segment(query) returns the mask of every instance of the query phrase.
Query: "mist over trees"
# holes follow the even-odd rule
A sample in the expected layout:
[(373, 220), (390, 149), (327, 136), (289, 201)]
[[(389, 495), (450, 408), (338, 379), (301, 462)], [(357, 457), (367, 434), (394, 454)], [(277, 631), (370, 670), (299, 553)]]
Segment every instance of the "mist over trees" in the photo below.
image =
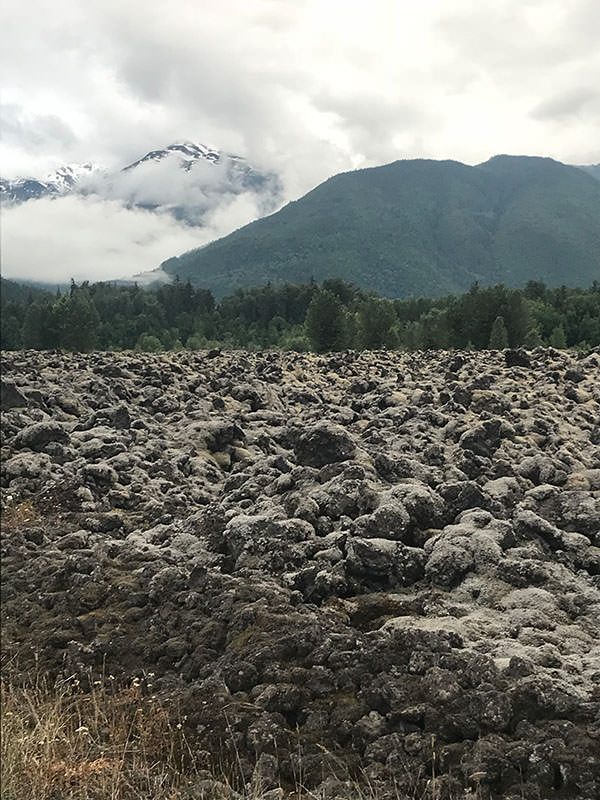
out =
[(238, 291), (216, 303), (211, 292), (179, 280), (151, 289), (107, 283), (72, 283), (69, 291), (50, 293), (2, 280), (1, 346), (5, 349), (61, 349), (84, 352), (95, 350), (136, 350), (154, 352), (187, 348), (193, 350), (216, 347), (257, 350), (276, 349), (325, 351), (351, 349), (500, 349), (519, 346), (592, 347), (600, 345), (600, 282), (595, 282), (590, 289), (549, 288), (539, 281), (531, 281), (521, 290), (499, 285), (482, 288), (475, 283), (466, 294), (435, 299), (421, 297), (389, 301), (338, 278), (329, 278), (320, 287), (316, 283), (271, 285)]

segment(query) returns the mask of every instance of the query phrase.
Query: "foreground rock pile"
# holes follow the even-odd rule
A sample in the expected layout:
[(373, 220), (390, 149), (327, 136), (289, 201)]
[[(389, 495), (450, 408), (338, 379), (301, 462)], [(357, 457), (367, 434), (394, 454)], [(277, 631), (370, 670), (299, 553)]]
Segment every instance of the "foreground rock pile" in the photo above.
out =
[[(362, 784), (365, 797), (599, 798), (600, 792), (600, 353), (574, 354), (541, 349), (530, 353), (350, 353), (331, 355), (220, 353), (158, 355), (22, 353), (4, 354), (2, 391), (3, 645), (6, 659), (24, 672), (32, 665), (85, 680), (152, 676), (153, 690), (179, 708), (190, 738), (209, 762), (235, 765), (241, 791), (280, 798), (280, 788), (301, 784), (315, 798), (353, 798)], [(195, 798), (217, 791), (208, 774), (199, 777)]]

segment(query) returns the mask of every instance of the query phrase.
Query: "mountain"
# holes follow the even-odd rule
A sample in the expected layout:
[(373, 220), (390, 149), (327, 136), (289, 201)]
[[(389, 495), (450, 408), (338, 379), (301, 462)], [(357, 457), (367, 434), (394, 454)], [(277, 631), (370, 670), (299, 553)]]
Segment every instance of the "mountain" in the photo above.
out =
[(18, 283), (0, 276), (0, 299), (3, 304), (14, 301), (22, 303), (28, 302), (29, 298), (36, 300), (40, 300), (53, 296), (52, 288), (55, 292), (57, 287), (48, 287), (45, 289), (29, 284)]
[(253, 222), (221, 239), (162, 263), (165, 271), (211, 289), (219, 297), (238, 288), (267, 283), (319, 281), (334, 275), (393, 298), (417, 295), (437, 296), (465, 291), (475, 280), (485, 286), (501, 282), (511, 286), (522, 286), (530, 279), (541, 279), (549, 285), (588, 285), (600, 276), (600, 183), (582, 170), (547, 158), (500, 155), (474, 167), (453, 161), (405, 160), (383, 166), (336, 175), (273, 215)]
[(600, 181), (600, 163), (593, 165), (585, 165), (579, 167)]
[(245, 194), (253, 201), (257, 215), (271, 212), (282, 204), (282, 186), (276, 173), (258, 170), (241, 157), (219, 151), (202, 144), (185, 141), (175, 143), (161, 149), (153, 150), (120, 169), (108, 170), (91, 163), (66, 165), (43, 179), (28, 177), (12, 180), (0, 179), (0, 201), (9, 206), (43, 198), (58, 198), (68, 196), (91, 196), (101, 200), (117, 201), (129, 207), (167, 212), (191, 225), (206, 224), (207, 216), (226, 201)]
[(44, 180), (33, 178), (18, 178), (14, 180), (0, 179), (0, 199), (3, 203), (18, 204), (34, 199), (45, 197), (56, 197), (77, 191), (83, 180), (99, 170), (97, 166), (89, 162), (84, 164), (71, 164), (65, 165), (49, 175)]

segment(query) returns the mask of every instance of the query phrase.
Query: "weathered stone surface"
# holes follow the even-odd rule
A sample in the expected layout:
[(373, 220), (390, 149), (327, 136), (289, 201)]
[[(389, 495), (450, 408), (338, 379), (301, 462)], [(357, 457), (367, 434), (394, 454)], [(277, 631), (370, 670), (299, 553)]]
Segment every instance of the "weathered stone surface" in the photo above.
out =
[(518, 349), (510, 349), (505, 351), (505, 362), (507, 367), (522, 367), (529, 368), (532, 366), (530, 358), (526, 351)]
[(25, 408), (27, 405), (27, 398), (18, 390), (13, 382), (1, 380), (0, 387), (0, 406), (2, 411), (7, 411), (14, 408)]
[(103, 354), (11, 353), (3, 357), (4, 379), (27, 399), (2, 411), (2, 645), (12, 669), (42, 669), (62, 678), (76, 673), (82, 684), (110, 673), (119, 684), (153, 672), (153, 690), (167, 708), (184, 710), (186, 739), (215, 763), (236, 765), (231, 785), (203, 772), (186, 796), (286, 799), (300, 774), (306, 790), (301, 800), (367, 797), (511, 798), (540, 797), (591, 800), (600, 796), (600, 696), (597, 689), (600, 672), (600, 381), (598, 356), (539, 349), (528, 353), (347, 353), (331, 355), (252, 353)]
[(347, 432), (339, 426), (324, 422), (319, 422), (299, 432), (295, 445), (295, 453), (299, 463), (309, 466), (320, 467), (333, 463), (347, 460), (355, 454), (355, 446)]
[(38, 451), (42, 450), (46, 445), (52, 442), (60, 442), (65, 443), (69, 441), (69, 436), (62, 424), (50, 420), (31, 424), (24, 428), (15, 438), (14, 443), (15, 449), (27, 448)]

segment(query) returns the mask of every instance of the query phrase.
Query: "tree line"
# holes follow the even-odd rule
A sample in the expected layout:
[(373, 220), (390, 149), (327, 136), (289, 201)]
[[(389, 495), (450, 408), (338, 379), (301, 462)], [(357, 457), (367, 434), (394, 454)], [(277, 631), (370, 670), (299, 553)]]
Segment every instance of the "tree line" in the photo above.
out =
[(595, 282), (590, 289), (550, 288), (538, 281), (531, 281), (521, 290), (500, 285), (483, 288), (475, 284), (464, 295), (439, 298), (385, 299), (336, 277), (321, 283), (268, 285), (245, 290), (241, 289), (217, 303), (210, 291), (179, 280), (153, 288), (107, 283), (72, 283), (69, 290), (52, 294), (2, 281), (2, 310), (0, 340), (3, 349), (61, 349), (85, 352), (93, 350), (135, 350), (157, 352), (164, 350), (222, 348), (313, 350), (317, 352), (350, 349), (495, 349), (544, 346), (588, 348), (600, 345), (600, 282)]

